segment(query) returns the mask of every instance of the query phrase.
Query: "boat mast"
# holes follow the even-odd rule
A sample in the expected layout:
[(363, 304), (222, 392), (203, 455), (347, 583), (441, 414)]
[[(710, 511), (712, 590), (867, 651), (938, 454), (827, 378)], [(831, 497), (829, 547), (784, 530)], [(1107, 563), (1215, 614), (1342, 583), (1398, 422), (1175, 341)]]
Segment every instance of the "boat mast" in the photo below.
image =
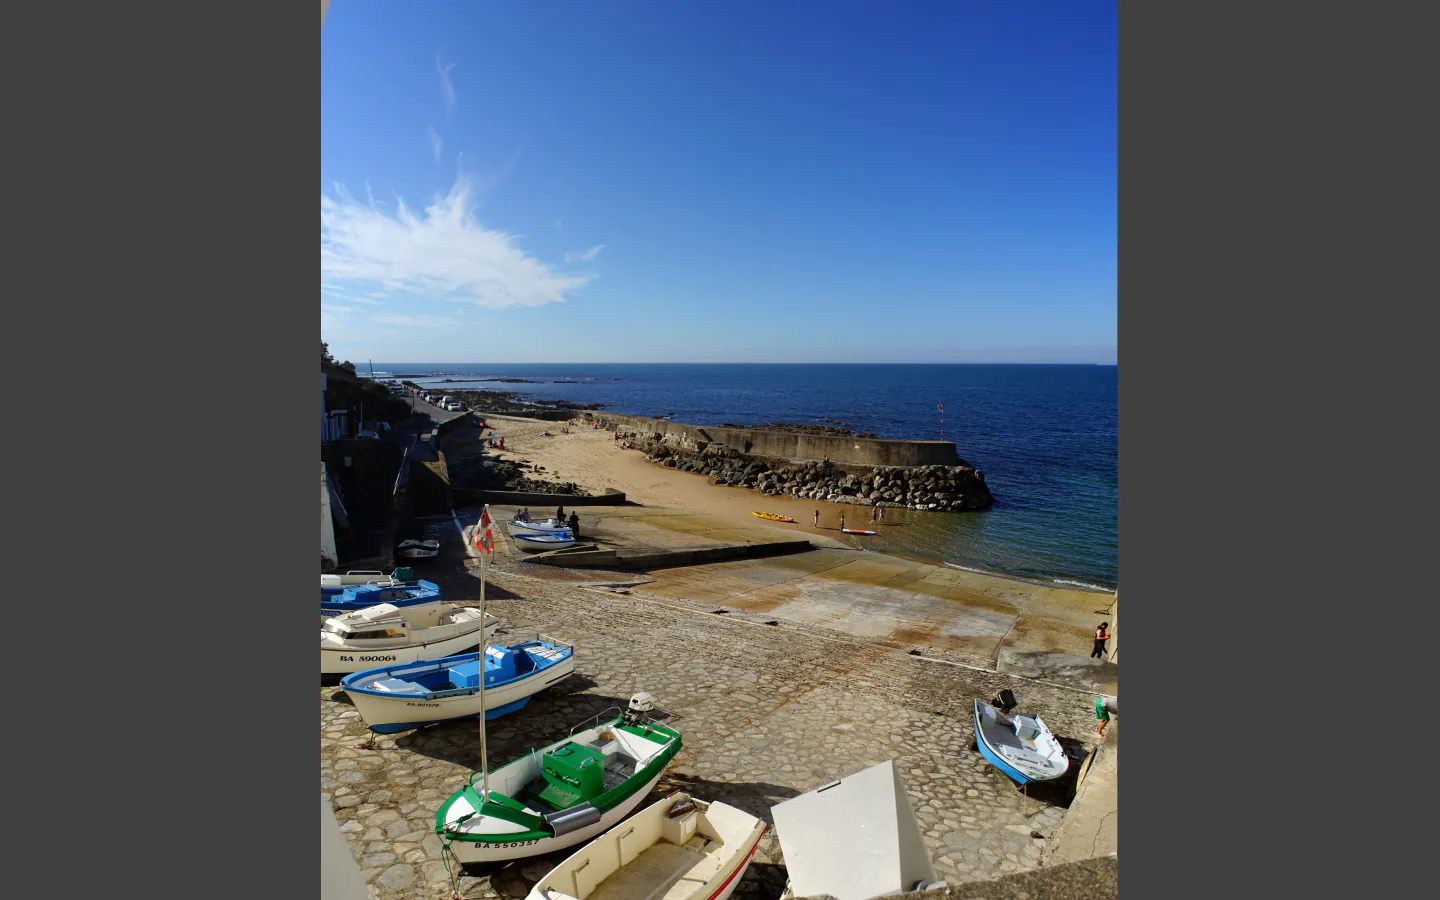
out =
[[(488, 760), (486, 740), (486, 719), (485, 698), (486, 664), (488, 657), (488, 635), (486, 631), (485, 599), (486, 572), (488, 564), (488, 547), (482, 545), (482, 558), (479, 608), (481, 620), (481, 643), (479, 663), (479, 692), (480, 764), (482, 776), (482, 789), (480, 794), (482, 801), (488, 801)], [(481, 523), (488, 530), (490, 520), (487, 503), (483, 508)]]

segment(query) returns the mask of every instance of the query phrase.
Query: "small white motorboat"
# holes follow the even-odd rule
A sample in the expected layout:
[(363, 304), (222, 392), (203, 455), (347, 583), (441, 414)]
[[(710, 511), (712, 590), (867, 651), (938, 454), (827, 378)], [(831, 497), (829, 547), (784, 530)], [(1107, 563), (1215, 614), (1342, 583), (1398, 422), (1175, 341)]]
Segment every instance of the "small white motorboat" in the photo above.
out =
[(984, 758), (1008, 777), (1020, 784), (1053, 780), (1065, 774), (1069, 766), (1069, 758), (1055, 737), (1039, 717), (1020, 714), (1009, 715), (1004, 711), (976, 699), (974, 703), (974, 724), (977, 748)]
[(432, 558), (438, 555), (440, 545), (438, 541), (432, 540), (406, 540), (397, 545), (397, 555), (406, 559), (425, 559)]
[(565, 523), (553, 518), (528, 522), (516, 520), (506, 521), (507, 532), (513, 536), (517, 534), (548, 533), (568, 531), (568, 527)]
[(511, 537), (519, 548), (526, 552), (540, 552), (559, 549), (576, 545), (579, 541), (567, 530), (547, 533), (512, 533)]
[(760, 819), (725, 803), (701, 801), (677, 791), (621, 822), (556, 866), (533, 887), (526, 900), (725, 900), (734, 892), (750, 863), (767, 826)]
[(444, 657), (474, 648), (482, 643), (482, 614), (485, 635), (492, 635), (499, 627), (499, 620), (476, 609), (448, 602), (440, 601), (403, 607), (383, 604), (325, 619), (320, 632), (321, 674), (346, 674), (376, 667)]

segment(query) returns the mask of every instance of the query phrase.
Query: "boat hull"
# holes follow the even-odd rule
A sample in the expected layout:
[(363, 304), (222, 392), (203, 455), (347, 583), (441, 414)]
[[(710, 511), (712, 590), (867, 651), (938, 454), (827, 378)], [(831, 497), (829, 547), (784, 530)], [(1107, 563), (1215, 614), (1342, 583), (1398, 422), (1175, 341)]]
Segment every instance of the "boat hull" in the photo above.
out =
[(538, 534), (533, 535), (519, 534), (512, 535), (512, 538), (522, 551), (533, 553), (559, 549), (574, 546), (579, 542), (572, 537), (564, 540), (546, 539)]
[(639, 790), (613, 808), (603, 813), (599, 821), (566, 834), (529, 841), (506, 844), (496, 844), (474, 841), (454, 840), (447, 846), (461, 864), (492, 862), (531, 857), (569, 848), (595, 837), (612, 827), (642, 803), (664, 774), (664, 766)]
[[(372, 731), (384, 734), (398, 733), (438, 722), (479, 716), (480, 700), (478, 690), (473, 693), (450, 697), (427, 699), (423, 696), (386, 696), (363, 691), (347, 691), (347, 695)], [(535, 694), (570, 677), (575, 670), (575, 658), (573, 652), (565, 659), (525, 677), (495, 685), (486, 685), (485, 704), (486, 719), (490, 720), (523, 708)]]
[[(753, 831), (745, 836), (742, 845), (725, 860), (718, 870), (701, 881), (688, 872), (681, 880), (691, 882), (689, 890), (683, 893), (676, 892), (677, 884), (661, 886), (654, 884), (626, 885), (632, 888), (637, 887), (641, 890), (651, 889), (649, 896), (656, 896), (662, 887), (668, 887), (665, 896), (668, 900), (725, 900), (733, 894), (751, 863), (767, 827), (757, 820)], [(537, 883), (525, 900), (553, 900), (554, 896), (543, 886), (580, 870), (590, 863), (584, 858), (589, 848), (584, 848), (564, 861)], [(677, 795), (671, 794), (658, 802), (662, 804), (669, 804)], [(647, 810), (637, 814), (637, 818), (648, 815)], [(593, 890), (603, 890), (598, 884)], [(636, 818), (628, 821), (633, 826)]]
[[(455, 655), (477, 648), (482, 642), (482, 631), (478, 627), (470, 631), (454, 636), (408, 646), (389, 648), (338, 648), (322, 647), (320, 653), (321, 675), (348, 674), (374, 668), (421, 661)], [(492, 635), (499, 626), (498, 622), (484, 630)]]

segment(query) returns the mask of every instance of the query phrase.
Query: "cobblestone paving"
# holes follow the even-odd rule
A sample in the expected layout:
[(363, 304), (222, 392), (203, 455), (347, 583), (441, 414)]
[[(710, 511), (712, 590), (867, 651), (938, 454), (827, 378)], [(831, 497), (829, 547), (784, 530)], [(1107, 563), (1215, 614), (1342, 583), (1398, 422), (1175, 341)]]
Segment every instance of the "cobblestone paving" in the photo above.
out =
[[(597, 590), (518, 577), (493, 570), (486, 605), (515, 633), (541, 631), (577, 644), (577, 674), (533, 699), (526, 709), (489, 723), (490, 763), (495, 767), (565, 735), (573, 725), (648, 690), (683, 736), (684, 748), (646, 804), (679, 787), (704, 799), (725, 801), (770, 821), (770, 805), (887, 759), (896, 759), (937, 870), (953, 884), (1036, 868), (1042, 846), (1062, 822), (1064, 798), (1024, 795), (974, 753), (969, 701), (1009, 686), (1027, 711), (1038, 712), (1072, 751), (1092, 732), (1089, 694), (1000, 674), (923, 660), (886, 646), (830, 640), (818, 634), (739, 621)], [(374, 898), (449, 897), (453, 891), (440, 838), (433, 831), (434, 810), (478, 767), (478, 727), (476, 721), (442, 723), (398, 736), (373, 736), (334, 682), (321, 686), (321, 780)], [(519, 898), (568, 851), (457, 873), (459, 894), (467, 898)], [(734, 896), (738, 900), (778, 898), (786, 882), (779, 842), (771, 829)], [(427, 575), (455, 598), (471, 596), (475, 579), (458, 568)]]

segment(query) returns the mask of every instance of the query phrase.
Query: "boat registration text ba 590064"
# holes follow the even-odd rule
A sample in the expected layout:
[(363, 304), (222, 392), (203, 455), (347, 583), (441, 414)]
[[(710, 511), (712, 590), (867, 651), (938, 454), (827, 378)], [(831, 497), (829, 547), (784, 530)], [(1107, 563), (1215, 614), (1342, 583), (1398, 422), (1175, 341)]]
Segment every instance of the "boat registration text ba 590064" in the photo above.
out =
[[(359, 662), (388, 662), (397, 660), (397, 656), (393, 655), (364, 655), (358, 657)], [(343, 662), (355, 662), (358, 658), (353, 656), (342, 655), (338, 658)]]

